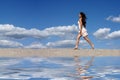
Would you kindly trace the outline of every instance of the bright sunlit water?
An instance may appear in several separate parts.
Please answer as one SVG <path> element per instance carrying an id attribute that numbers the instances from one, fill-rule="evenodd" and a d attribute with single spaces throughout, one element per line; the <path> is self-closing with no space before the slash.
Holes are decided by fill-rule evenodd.
<path id="1" fill-rule="evenodd" d="M 120 80 L 120 57 L 80 57 L 74 56 L 76 57 L 62 57 L 44 58 L 35 57 L 19 58 L 0 58 L 0 80 Z"/>

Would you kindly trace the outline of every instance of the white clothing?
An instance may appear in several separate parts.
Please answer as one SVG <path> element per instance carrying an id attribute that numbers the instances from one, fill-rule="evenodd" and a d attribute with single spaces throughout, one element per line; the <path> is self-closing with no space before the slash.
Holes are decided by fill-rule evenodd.
<path id="1" fill-rule="evenodd" d="M 82 36 L 84 37 L 88 35 L 86 28 L 83 26 L 82 27 Z M 79 22 L 78 20 L 79 32 L 80 34 L 80 28 L 81 30 L 80 26 L 81 27 Z"/>

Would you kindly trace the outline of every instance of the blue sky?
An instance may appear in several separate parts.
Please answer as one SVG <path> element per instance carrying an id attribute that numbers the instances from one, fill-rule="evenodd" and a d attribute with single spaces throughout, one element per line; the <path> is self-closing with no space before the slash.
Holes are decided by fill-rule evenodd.
<path id="1" fill-rule="evenodd" d="M 86 13 L 87 17 L 87 28 L 89 35 L 89 37 L 94 44 L 95 44 L 95 48 L 102 49 L 120 49 L 120 42 L 119 44 L 120 38 L 120 4 L 119 6 L 120 1 L 118 0 L 68 0 L 0 0 L 0 34 L 1 32 L 0 39 L 0 47 L 3 48 L 54 48 L 73 48 L 75 44 L 75 41 L 77 33 L 77 27 L 78 15 L 80 11 L 82 11 Z M 81 40 L 79 48 L 90 48 L 90 47 L 86 41 L 85 42 L 83 38 L 81 38 Z"/>

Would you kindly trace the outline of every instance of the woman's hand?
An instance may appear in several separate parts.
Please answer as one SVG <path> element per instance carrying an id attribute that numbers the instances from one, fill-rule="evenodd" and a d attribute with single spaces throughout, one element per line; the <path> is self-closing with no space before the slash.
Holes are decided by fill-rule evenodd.
<path id="1" fill-rule="evenodd" d="M 82 31 L 80 30 L 79 34 L 80 32 L 80 35 L 82 35 Z"/>

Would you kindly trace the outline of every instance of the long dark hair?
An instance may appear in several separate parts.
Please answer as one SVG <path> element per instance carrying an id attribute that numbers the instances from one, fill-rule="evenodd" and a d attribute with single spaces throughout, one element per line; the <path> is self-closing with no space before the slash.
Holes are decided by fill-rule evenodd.
<path id="1" fill-rule="evenodd" d="M 86 13 L 80 12 L 80 14 L 82 18 L 82 23 L 85 28 L 86 28 L 86 20 L 87 18 L 85 14 Z"/>

